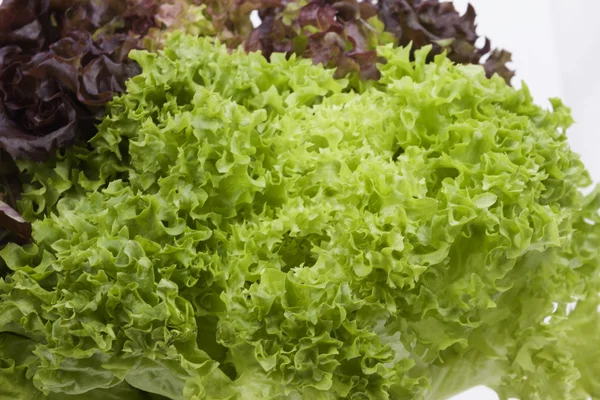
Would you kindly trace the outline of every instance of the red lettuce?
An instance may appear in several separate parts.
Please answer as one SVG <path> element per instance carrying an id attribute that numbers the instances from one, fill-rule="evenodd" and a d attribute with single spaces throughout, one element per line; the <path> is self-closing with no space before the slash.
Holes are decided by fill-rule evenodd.
<path id="1" fill-rule="evenodd" d="M 21 183 L 19 179 L 18 170 L 12 158 L 5 151 L 0 151 L 0 245 L 7 242 L 28 243 L 31 239 L 31 227 L 29 223 L 23 219 L 21 215 L 16 210 L 16 204 L 20 197 L 21 189 Z"/>
<path id="2" fill-rule="evenodd" d="M 23 1 L 7 0 L 0 8 L 0 21 L 9 21 L 0 25 L 0 43 L 4 46 L 0 51 L 0 147 L 15 159 L 24 158 L 43 161 L 57 148 L 66 146 L 79 137 L 89 137 L 94 134 L 94 122 L 104 114 L 104 105 L 117 93 L 124 91 L 126 80 L 139 72 L 139 67 L 127 57 L 130 49 L 138 47 L 139 37 L 147 32 L 157 6 L 156 2 L 139 1 L 134 4 L 112 1 L 93 1 L 89 2 L 36 0 Z"/>
<path id="3" fill-rule="evenodd" d="M 0 148 L 4 159 L 26 159 L 43 162 L 57 149 L 68 146 L 79 138 L 84 140 L 96 134 L 95 123 L 104 115 L 105 105 L 115 94 L 125 91 L 125 81 L 140 72 L 139 66 L 128 58 L 129 51 L 140 46 L 140 38 L 154 26 L 154 16 L 159 6 L 159 0 L 116 1 L 6 0 L 0 6 Z M 0 238 L 17 236 L 29 238 L 29 227 L 24 228 L 25 222 L 15 218 L 10 204 L 0 203 Z M 3 163 L 0 176 L 18 183 L 17 170 Z M 18 197 L 19 185 L 12 186 L 13 199 Z M 4 196 L 9 192 L 4 184 Z"/>
<path id="4" fill-rule="evenodd" d="M 311 59 L 316 63 L 321 63 L 329 67 L 336 67 L 336 76 L 341 77 L 356 71 L 362 79 L 379 79 L 379 72 L 376 67 L 377 57 L 374 47 L 381 42 L 377 28 L 367 21 L 377 13 L 376 7 L 367 2 L 359 3 L 354 0 L 339 1 L 315 0 L 298 9 L 298 12 L 290 12 L 290 4 L 265 9 L 260 12 L 261 23 L 251 34 L 246 43 L 246 49 L 250 51 L 261 50 L 267 58 L 274 52 L 295 53 Z"/>
<path id="5" fill-rule="evenodd" d="M 236 47 L 241 44 L 249 51 L 261 51 L 268 59 L 273 52 L 295 54 L 336 69 L 337 77 L 356 72 L 361 79 L 379 79 L 375 46 L 391 42 L 399 46 L 413 45 L 413 52 L 429 44 L 433 47 L 429 59 L 445 51 L 453 62 L 465 64 L 482 64 L 489 76 L 498 73 L 508 84 L 514 74 L 507 66 L 511 54 L 503 50 L 492 49 L 490 40 L 486 38 L 482 47 L 475 45 L 480 36 L 476 33 L 475 11 L 470 5 L 465 14 L 461 16 L 452 4 L 435 0 L 382 0 L 378 2 L 350 0 L 314 0 L 309 2 L 292 0 L 259 0 L 247 1 L 225 0 L 206 0 L 207 10 L 221 39 L 231 47 Z M 259 25 L 252 30 L 249 13 L 254 10 L 258 10 L 261 21 Z"/>
<path id="6" fill-rule="evenodd" d="M 487 37 L 482 48 L 477 47 L 476 42 L 479 38 L 475 25 L 476 14 L 474 8 L 469 4 L 465 14 L 461 16 L 452 3 L 435 0 L 380 0 L 377 4 L 378 14 L 385 25 L 385 29 L 393 34 L 397 39 L 397 44 L 403 47 L 413 42 L 413 51 L 427 45 L 433 45 L 433 50 L 429 55 L 430 59 L 446 50 L 449 58 L 456 63 L 469 64 L 483 64 L 488 76 L 498 73 L 509 84 L 514 73 L 505 66 L 510 60 L 510 53 L 502 50 L 492 50 L 490 41 Z"/>

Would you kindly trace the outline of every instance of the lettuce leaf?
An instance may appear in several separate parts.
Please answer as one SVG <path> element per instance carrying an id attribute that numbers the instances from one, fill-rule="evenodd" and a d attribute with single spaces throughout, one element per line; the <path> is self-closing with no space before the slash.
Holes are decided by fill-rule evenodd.
<path id="1" fill-rule="evenodd" d="M 480 37 L 476 31 L 476 11 L 470 3 L 464 15 L 460 15 L 451 2 L 441 2 L 437 0 L 382 0 L 377 2 L 378 15 L 385 25 L 385 30 L 392 33 L 401 47 L 412 43 L 414 48 L 431 45 L 432 49 L 429 54 L 430 60 L 437 54 L 445 51 L 450 59 L 456 63 L 469 64 L 483 64 L 488 77 L 498 73 L 509 85 L 514 73 L 506 66 L 511 60 L 511 55 L 508 51 L 499 49 L 492 49 L 490 40 L 486 37 L 481 48 L 476 43 Z"/>
<path id="2" fill-rule="evenodd" d="M 112 100 L 110 112 L 88 147 L 76 147 L 43 164 L 19 163 L 32 177 L 20 205 L 33 224 L 34 245 L 8 245 L 0 254 L 10 272 L 0 283 L 0 336 L 25 339 L 29 350 L 15 359 L 10 345 L 0 346 L 0 357 L 12 385 L 52 397 L 135 389 L 174 400 L 219 399 L 442 399 L 480 383 L 494 387 L 503 398 L 576 399 L 597 395 L 598 362 L 591 356 L 597 344 L 600 223 L 598 193 L 580 194 L 591 181 L 578 156 L 569 149 L 564 132 L 572 122 L 569 110 L 554 98 L 552 111 L 535 106 L 526 86 L 516 91 L 497 75 L 488 80 L 482 66 L 454 65 L 445 55 L 437 55 L 428 63 L 430 49 L 379 47 L 381 80 L 358 93 L 345 91 L 348 81 L 334 79 L 334 71 L 313 65 L 310 60 L 274 54 L 269 62 L 258 53 L 231 52 L 213 40 L 173 34 L 159 54 L 135 51 L 131 55 L 144 71 L 127 82 L 127 93 Z"/>
<path id="3" fill-rule="evenodd" d="M 31 241 L 31 226 L 15 211 L 16 201 L 20 195 L 22 178 L 12 159 L 47 160 L 56 150 L 70 146 L 77 141 L 82 145 L 96 133 L 96 123 L 104 116 L 107 104 L 115 94 L 125 91 L 125 81 L 140 72 L 139 66 L 127 57 L 132 48 L 159 46 L 166 31 L 181 29 L 193 34 L 212 34 L 210 23 L 204 18 L 203 8 L 190 5 L 185 0 L 172 0 L 168 2 L 132 0 L 124 1 L 91 1 L 5 0 L 0 6 L 0 194 L 7 201 L 0 203 L 0 245 L 12 241 L 20 243 Z"/>
<path id="4" fill-rule="evenodd" d="M 207 5 L 206 14 L 213 24 L 215 34 L 233 49 L 242 44 L 247 51 L 260 51 L 269 59 L 273 53 L 282 52 L 312 59 L 314 63 L 336 69 L 336 76 L 350 78 L 354 81 L 352 87 L 361 87 L 361 80 L 377 80 L 381 76 L 376 64 L 381 61 L 376 52 L 376 46 L 392 43 L 398 46 L 412 45 L 413 52 L 425 46 L 432 46 L 427 61 L 433 61 L 433 56 L 445 52 L 452 61 L 463 64 L 482 64 L 489 77 L 498 73 L 509 85 L 514 73 L 507 65 L 511 60 L 511 54 L 504 50 L 492 48 L 490 40 L 486 37 L 481 48 L 476 43 L 480 37 L 476 31 L 476 13 L 471 5 L 463 15 L 456 10 L 451 2 L 408 0 L 359 1 L 355 0 L 255 0 L 251 1 L 203 0 L 202 3 Z M 250 19 L 250 11 L 258 11 L 260 23 L 253 28 Z"/>

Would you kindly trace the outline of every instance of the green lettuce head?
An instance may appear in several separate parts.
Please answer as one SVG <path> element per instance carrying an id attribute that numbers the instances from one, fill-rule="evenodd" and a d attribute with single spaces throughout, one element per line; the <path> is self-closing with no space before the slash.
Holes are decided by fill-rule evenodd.
<path id="1" fill-rule="evenodd" d="M 599 243 L 598 191 L 584 198 L 579 189 L 591 184 L 582 164 L 566 143 L 565 129 L 571 122 L 569 111 L 556 99 L 551 112 L 534 105 L 526 87 L 516 91 L 497 76 L 487 80 L 480 66 L 455 66 L 442 55 L 426 65 L 427 49 L 418 51 L 412 63 L 409 49 L 380 47 L 382 79 L 358 93 L 346 89 L 346 81 L 333 80 L 333 72 L 299 59 L 273 55 L 269 64 L 259 53 L 229 52 L 220 44 L 175 33 L 161 53 L 133 52 L 144 73 L 129 80 L 127 93 L 115 99 L 90 148 L 77 148 L 44 165 L 21 164 L 33 176 L 22 201 L 22 212 L 32 220 L 35 245 L 6 247 L 1 254 L 5 265 L 0 287 L 0 399 L 241 399 L 442 399 L 478 384 L 489 385 L 502 396 L 529 399 L 577 399 L 600 396 L 600 361 L 592 355 L 598 344 Z"/>

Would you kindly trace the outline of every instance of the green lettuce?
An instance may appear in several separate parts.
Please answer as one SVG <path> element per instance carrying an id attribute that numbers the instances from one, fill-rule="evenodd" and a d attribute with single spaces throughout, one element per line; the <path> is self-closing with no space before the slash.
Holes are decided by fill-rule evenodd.
<path id="1" fill-rule="evenodd" d="M 578 156 L 569 149 L 564 132 L 571 122 L 569 110 L 554 98 L 551 112 L 534 105 L 527 89 L 512 89 L 498 76 L 487 79 L 481 66 L 456 66 L 442 54 L 426 65 L 429 48 L 417 51 L 413 62 L 409 48 L 380 47 L 382 79 L 354 93 L 330 71 L 305 60 L 273 54 L 269 62 L 257 53 L 231 52 L 212 40 L 174 34 L 160 53 L 132 52 L 144 73 L 129 80 L 126 93 L 115 100 L 89 147 L 70 149 L 44 165 L 21 163 L 31 177 L 21 203 L 24 215 L 33 221 L 34 245 L 8 245 L 1 253 L 5 277 L 0 282 L 0 394 L 11 398 L 90 399 L 442 399 L 481 383 L 496 389 L 502 398 L 575 399 L 600 396 L 598 360 L 593 356 L 598 340 L 600 190 L 585 196 L 579 191 L 591 182 Z"/>

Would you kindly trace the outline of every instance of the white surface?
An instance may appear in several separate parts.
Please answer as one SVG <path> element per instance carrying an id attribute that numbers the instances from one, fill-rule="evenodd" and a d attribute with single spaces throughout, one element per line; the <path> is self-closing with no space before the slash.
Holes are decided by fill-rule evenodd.
<path id="1" fill-rule="evenodd" d="M 552 0 L 554 35 L 553 40 L 558 54 L 566 56 L 557 58 L 562 82 L 562 97 L 565 103 L 571 107 L 576 124 L 568 134 L 569 139 L 574 150 L 581 154 L 583 160 L 595 182 L 600 182 L 600 158 L 597 153 L 600 143 L 598 128 L 600 125 L 597 120 L 600 116 L 600 71 L 598 67 L 600 60 L 600 25 L 597 20 L 597 16 L 600 11 L 600 2 L 593 0 Z"/>
<path id="2" fill-rule="evenodd" d="M 467 391 L 457 396 L 452 397 L 452 398 L 448 400 L 496 400 L 499 398 L 494 391 L 484 386 L 478 386 Z"/>

